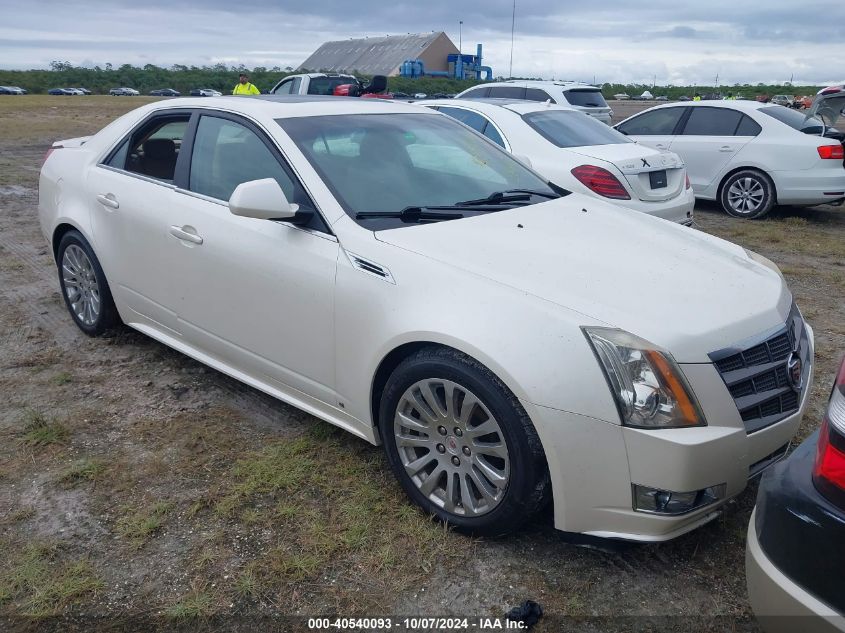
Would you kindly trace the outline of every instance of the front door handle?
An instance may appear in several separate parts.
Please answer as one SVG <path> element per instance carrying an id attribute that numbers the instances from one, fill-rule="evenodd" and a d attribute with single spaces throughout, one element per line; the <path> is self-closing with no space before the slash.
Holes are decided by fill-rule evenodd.
<path id="1" fill-rule="evenodd" d="M 170 226 L 170 234 L 181 240 L 200 245 L 203 243 L 203 238 L 196 234 L 187 230 L 187 227 L 174 226 Z"/>
<path id="2" fill-rule="evenodd" d="M 735 150 L 730 146 L 723 146 L 718 150 L 721 152 L 732 152 Z"/>
<path id="3" fill-rule="evenodd" d="M 119 209 L 119 204 L 115 196 L 111 193 L 106 194 L 99 194 L 95 197 L 99 203 L 109 208 L 114 209 Z"/>

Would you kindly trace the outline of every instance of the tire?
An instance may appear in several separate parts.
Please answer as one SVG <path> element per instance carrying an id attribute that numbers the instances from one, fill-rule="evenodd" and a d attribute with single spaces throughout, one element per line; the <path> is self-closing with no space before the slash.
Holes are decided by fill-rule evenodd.
<path id="1" fill-rule="evenodd" d="M 720 194 L 721 205 L 725 212 L 734 217 L 748 219 L 760 218 L 767 214 L 773 207 L 775 203 L 775 190 L 773 182 L 765 173 L 752 169 L 746 169 L 731 175 L 723 184 Z"/>
<path id="2" fill-rule="evenodd" d="M 390 467 L 408 496 L 425 511 L 462 532 L 483 536 L 497 536 L 513 532 L 543 506 L 551 489 L 547 465 L 541 442 L 527 414 L 511 391 L 488 369 L 473 359 L 453 349 L 430 347 L 419 351 L 406 359 L 393 371 L 381 396 L 379 414 L 379 427 Z"/>
<path id="3" fill-rule="evenodd" d="M 60 286 L 64 302 L 76 325 L 88 336 L 99 336 L 121 322 L 116 308 L 103 269 L 87 241 L 77 230 L 71 230 L 64 234 L 58 246 L 56 259 Z"/>

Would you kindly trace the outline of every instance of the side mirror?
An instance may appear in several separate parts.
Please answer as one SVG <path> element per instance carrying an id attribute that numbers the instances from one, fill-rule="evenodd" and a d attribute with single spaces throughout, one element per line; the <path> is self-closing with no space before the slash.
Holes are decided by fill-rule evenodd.
<path id="1" fill-rule="evenodd" d="M 235 188 L 229 200 L 228 205 L 231 213 L 237 216 L 259 219 L 282 219 L 289 220 L 297 217 L 298 205 L 289 203 L 277 181 L 271 177 L 242 183 Z"/>

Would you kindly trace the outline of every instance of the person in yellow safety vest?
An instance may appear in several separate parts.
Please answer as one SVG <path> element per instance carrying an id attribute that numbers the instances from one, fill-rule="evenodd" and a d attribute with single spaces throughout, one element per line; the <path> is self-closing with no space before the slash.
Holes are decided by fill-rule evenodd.
<path id="1" fill-rule="evenodd" d="M 247 74 L 241 73 L 239 76 L 239 83 L 234 88 L 232 92 L 233 95 L 257 95 L 261 94 L 258 88 L 249 82 Z"/>
<path id="2" fill-rule="evenodd" d="M 701 94 L 696 93 L 693 98 L 693 101 L 701 101 L 702 99 L 700 95 Z"/>

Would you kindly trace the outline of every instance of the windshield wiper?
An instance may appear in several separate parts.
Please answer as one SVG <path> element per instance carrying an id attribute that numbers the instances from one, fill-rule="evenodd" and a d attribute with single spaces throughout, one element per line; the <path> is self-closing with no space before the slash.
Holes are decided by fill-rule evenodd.
<path id="1" fill-rule="evenodd" d="M 513 189 L 495 192 L 484 198 L 459 202 L 455 206 L 495 205 L 498 204 L 504 204 L 513 202 L 528 201 L 532 196 L 536 196 L 551 199 L 560 197 L 560 194 L 528 189 Z"/>
<path id="2" fill-rule="evenodd" d="M 422 221 L 438 221 L 464 218 L 464 214 L 455 211 L 459 207 L 449 206 L 440 207 L 434 206 L 410 206 L 398 211 L 365 211 L 356 213 L 355 219 L 397 218 L 407 223 L 416 223 Z"/>

